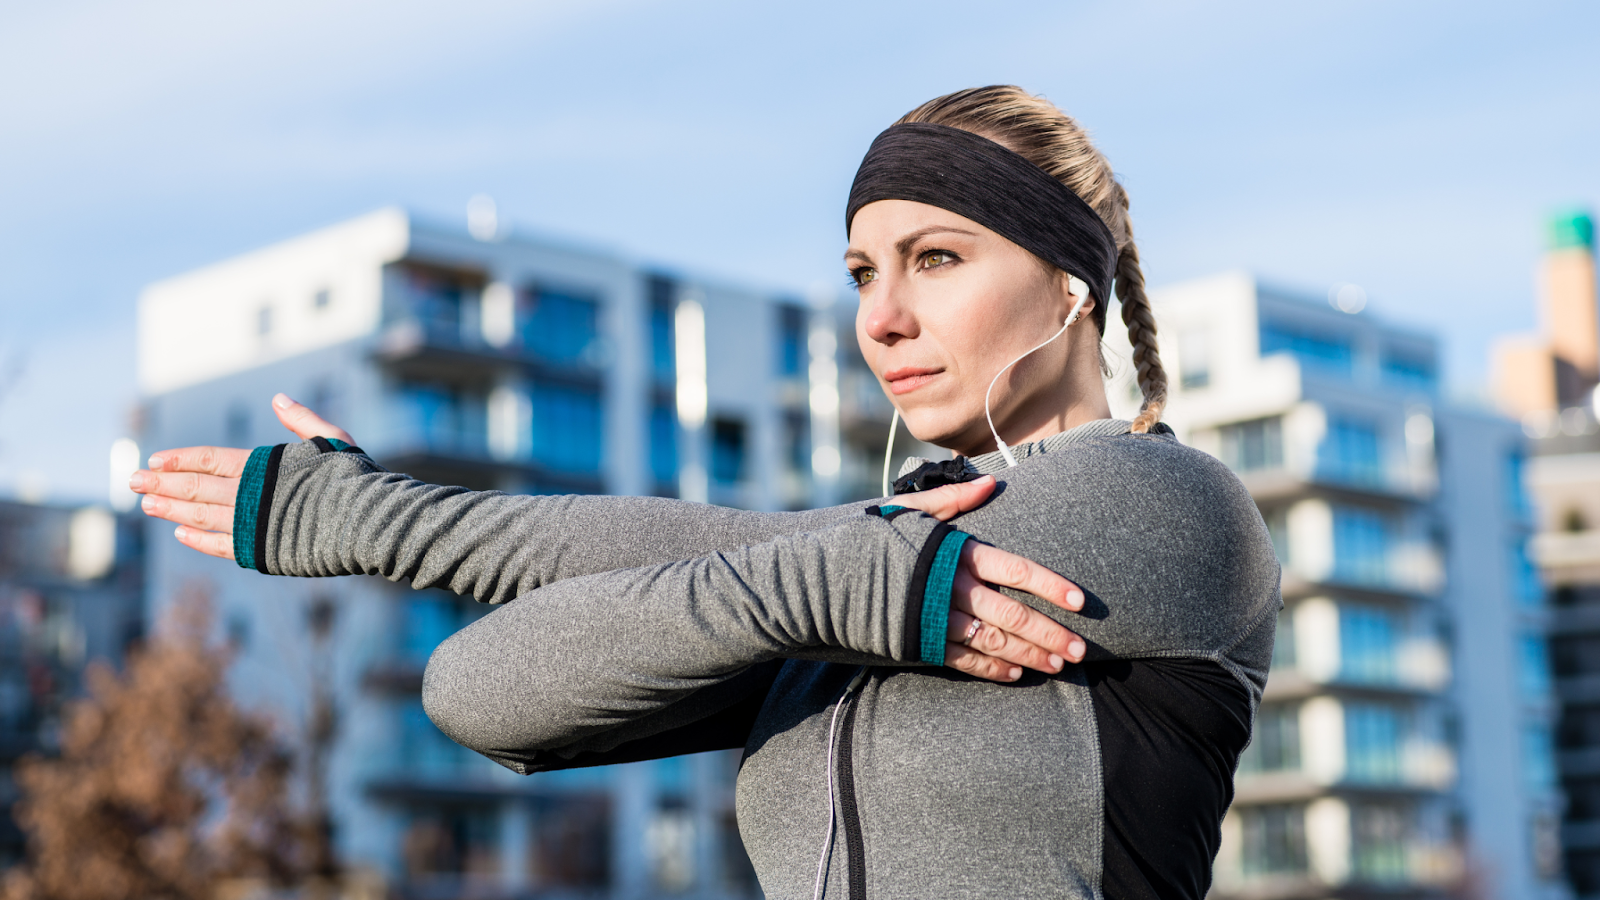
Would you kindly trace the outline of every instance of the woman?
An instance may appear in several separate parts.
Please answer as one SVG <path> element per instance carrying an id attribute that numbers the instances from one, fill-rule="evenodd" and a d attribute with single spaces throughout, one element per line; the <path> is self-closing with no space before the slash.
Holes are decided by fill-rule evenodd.
<path id="1" fill-rule="evenodd" d="M 309 443 L 245 452 L 202 448 L 164 453 L 134 479 L 151 513 L 184 523 L 181 542 L 274 575 L 381 574 L 508 604 L 442 644 L 426 668 L 424 706 L 448 735 L 521 773 L 743 746 L 737 797 L 741 832 L 768 897 L 1204 897 L 1237 762 L 1265 681 L 1278 603 L 1278 568 L 1258 512 L 1238 481 L 1212 458 L 1180 446 L 1158 422 L 1166 388 L 1122 189 L 1076 123 L 1047 102 L 1007 86 L 954 93 L 919 107 L 877 138 L 858 172 L 847 212 L 847 265 L 861 295 L 856 331 L 864 355 L 914 434 L 959 455 L 906 473 L 895 499 L 799 513 L 751 513 L 650 498 L 516 497 L 426 485 L 382 470 L 335 429 L 280 397 L 280 416 Z M 1146 403 L 1133 423 L 1109 419 L 1098 348 L 1114 278 Z"/>

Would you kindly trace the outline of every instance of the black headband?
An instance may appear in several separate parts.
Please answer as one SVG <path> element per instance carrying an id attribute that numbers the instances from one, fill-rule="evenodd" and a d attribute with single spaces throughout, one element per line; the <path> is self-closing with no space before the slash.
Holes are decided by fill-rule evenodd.
<path id="1" fill-rule="evenodd" d="M 929 204 L 958 214 L 992 230 L 1049 263 L 1086 281 L 1102 315 L 1110 296 L 1117 256 L 1114 238 L 1097 213 L 1072 190 L 1017 153 L 992 140 L 961 129 L 928 123 L 907 123 L 889 127 L 874 140 L 860 166 L 851 189 L 846 218 L 847 237 L 855 215 L 864 205 L 884 199 L 901 199 Z"/>

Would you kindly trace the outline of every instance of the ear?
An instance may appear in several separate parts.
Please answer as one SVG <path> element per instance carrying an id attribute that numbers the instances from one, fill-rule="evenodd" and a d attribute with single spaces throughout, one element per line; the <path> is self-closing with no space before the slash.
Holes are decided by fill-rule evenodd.
<path id="1" fill-rule="evenodd" d="M 1061 287 L 1065 308 L 1063 319 L 1070 315 L 1072 310 L 1077 309 L 1079 321 L 1094 310 L 1096 302 L 1086 282 L 1074 275 L 1062 272 Z"/>

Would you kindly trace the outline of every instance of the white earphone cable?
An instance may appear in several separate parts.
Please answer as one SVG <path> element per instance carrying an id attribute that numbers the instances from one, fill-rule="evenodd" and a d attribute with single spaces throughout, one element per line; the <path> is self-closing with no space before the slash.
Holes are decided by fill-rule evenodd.
<path id="1" fill-rule="evenodd" d="M 994 424 L 990 408 L 990 398 L 995 385 L 1004 373 L 1028 356 L 1048 345 L 1059 337 L 1078 319 L 1082 307 L 1088 298 L 1086 286 L 1078 294 L 1079 298 L 1061 328 L 1048 339 L 1019 356 L 1004 367 L 994 376 L 985 394 L 984 409 L 987 421 L 998 448 L 1009 467 L 1015 467 L 1017 462 L 1009 447 L 1001 438 Z M 1076 293 L 1076 286 L 1083 283 L 1074 277 L 1073 281 Z"/>
<path id="2" fill-rule="evenodd" d="M 843 710 L 854 690 L 859 686 L 867 672 L 867 667 L 862 665 L 848 684 L 836 705 L 830 724 L 827 741 L 826 773 L 828 788 L 828 823 L 815 881 L 813 900 L 821 900 L 824 883 L 824 874 L 834 835 L 835 814 L 834 767 L 835 745 L 835 733 L 839 715 Z"/>
<path id="3" fill-rule="evenodd" d="M 892 496 L 890 477 L 892 453 L 895 437 L 900 415 L 898 408 L 895 408 L 893 414 L 886 444 L 882 476 L 882 496 L 887 497 Z"/>

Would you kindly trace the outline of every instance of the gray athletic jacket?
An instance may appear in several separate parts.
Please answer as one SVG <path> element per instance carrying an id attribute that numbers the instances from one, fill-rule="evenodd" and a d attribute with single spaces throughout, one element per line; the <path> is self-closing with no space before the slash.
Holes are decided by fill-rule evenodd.
<path id="1" fill-rule="evenodd" d="M 1259 513 L 1239 481 L 1217 461 L 1164 435 L 1128 434 L 1126 421 L 1101 420 L 1017 449 L 1021 465 L 1005 470 L 996 453 L 970 461 L 972 471 L 1000 471 L 996 497 L 950 526 L 886 500 L 797 513 L 756 513 L 657 498 L 518 496 L 429 485 L 386 471 L 357 449 L 323 439 L 253 452 L 237 502 L 235 551 L 241 565 L 284 576 L 376 574 L 506 605 L 440 645 L 426 668 L 423 703 L 436 724 L 455 740 L 521 773 L 743 746 L 736 805 L 742 837 L 769 899 L 811 898 L 820 868 L 827 898 L 1204 896 L 1236 765 L 1267 675 L 1279 598 L 1279 569 Z M 941 666 L 955 557 L 967 534 L 1032 559 L 1080 584 L 1087 602 L 1079 615 L 1015 594 L 1084 637 L 1089 657 L 1052 677 L 1029 672 L 1015 685 L 978 680 Z"/>

